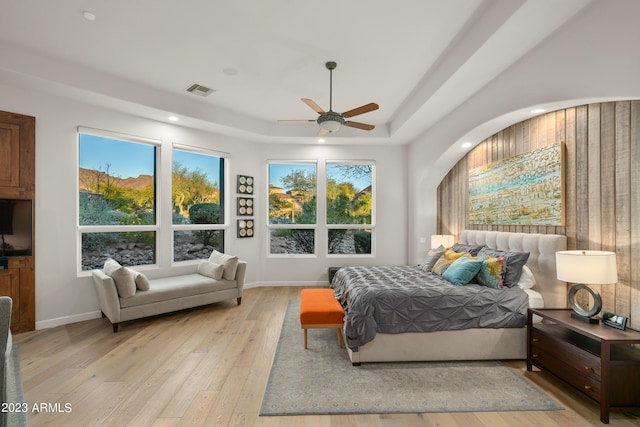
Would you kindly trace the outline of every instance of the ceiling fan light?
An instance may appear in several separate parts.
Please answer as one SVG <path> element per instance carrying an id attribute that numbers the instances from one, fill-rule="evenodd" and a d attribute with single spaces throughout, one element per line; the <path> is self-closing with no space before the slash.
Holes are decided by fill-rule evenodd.
<path id="1" fill-rule="evenodd" d="M 320 123 L 320 127 L 325 130 L 329 132 L 333 132 L 338 131 L 341 127 L 342 123 L 339 121 L 329 120 L 327 120 Z"/>
<path id="2" fill-rule="evenodd" d="M 324 131 L 330 132 L 334 132 L 339 130 L 344 122 L 344 120 L 341 115 L 330 110 L 329 112 L 322 114 L 317 118 L 317 122 Z"/>

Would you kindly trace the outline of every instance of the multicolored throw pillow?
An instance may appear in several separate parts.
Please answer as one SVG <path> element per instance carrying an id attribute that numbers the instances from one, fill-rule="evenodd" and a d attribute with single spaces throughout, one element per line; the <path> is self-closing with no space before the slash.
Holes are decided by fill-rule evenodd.
<path id="1" fill-rule="evenodd" d="M 481 262 L 481 265 L 479 271 L 475 277 L 478 283 L 490 288 L 499 289 L 503 289 L 503 277 L 502 277 L 505 265 L 505 261 L 504 257 L 492 257 L 484 253 L 480 253 L 478 257 Z"/>

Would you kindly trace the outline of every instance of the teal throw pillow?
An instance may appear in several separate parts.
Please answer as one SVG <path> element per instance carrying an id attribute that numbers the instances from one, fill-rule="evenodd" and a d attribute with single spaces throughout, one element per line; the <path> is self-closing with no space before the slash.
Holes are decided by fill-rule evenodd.
<path id="1" fill-rule="evenodd" d="M 468 284 L 476 275 L 480 270 L 482 263 L 480 260 L 467 257 L 461 257 L 453 262 L 442 275 L 443 278 L 455 285 L 460 286 Z"/>

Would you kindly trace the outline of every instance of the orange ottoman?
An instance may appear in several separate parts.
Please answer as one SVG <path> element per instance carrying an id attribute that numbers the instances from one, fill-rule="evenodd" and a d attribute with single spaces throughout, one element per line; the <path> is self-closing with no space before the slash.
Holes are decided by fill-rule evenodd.
<path id="1" fill-rule="evenodd" d="M 333 289 L 325 288 L 321 289 L 302 289 L 300 299 L 300 321 L 302 329 L 304 329 L 304 348 L 307 349 L 307 330 L 317 328 L 333 328 L 337 329 L 339 347 L 342 347 L 342 331 L 344 312 L 340 303 L 335 299 Z"/>

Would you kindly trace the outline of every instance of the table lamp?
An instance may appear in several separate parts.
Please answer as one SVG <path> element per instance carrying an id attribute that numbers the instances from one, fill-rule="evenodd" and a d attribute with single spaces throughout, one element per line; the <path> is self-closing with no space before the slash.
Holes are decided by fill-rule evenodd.
<path id="1" fill-rule="evenodd" d="M 570 290 L 568 296 L 569 302 L 573 310 L 572 317 L 589 323 L 598 323 L 599 319 L 594 317 L 602 308 L 602 300 L 600 294 L 586 285 L 591 284 L 615 284 L 617 280 L 617 271 L 616 256 L 615 252 L 586 250 L 569 250 L 556 252 L 557 280 L 576 284 Z M 576 299 L 576 293 L 581 290 L 586 290 L 592 297 L 594 304 L 590 307 L 583 307 Z"/>
<path id="2" fill-rule="evenodd" d="M 445 248 L 450 248 L 455 243 L 454 240 L 455 239 L 453 235 L 432 235 L 431 238 L 431 247 L 432 249 L 437 248 L 441 245 Z"/>

